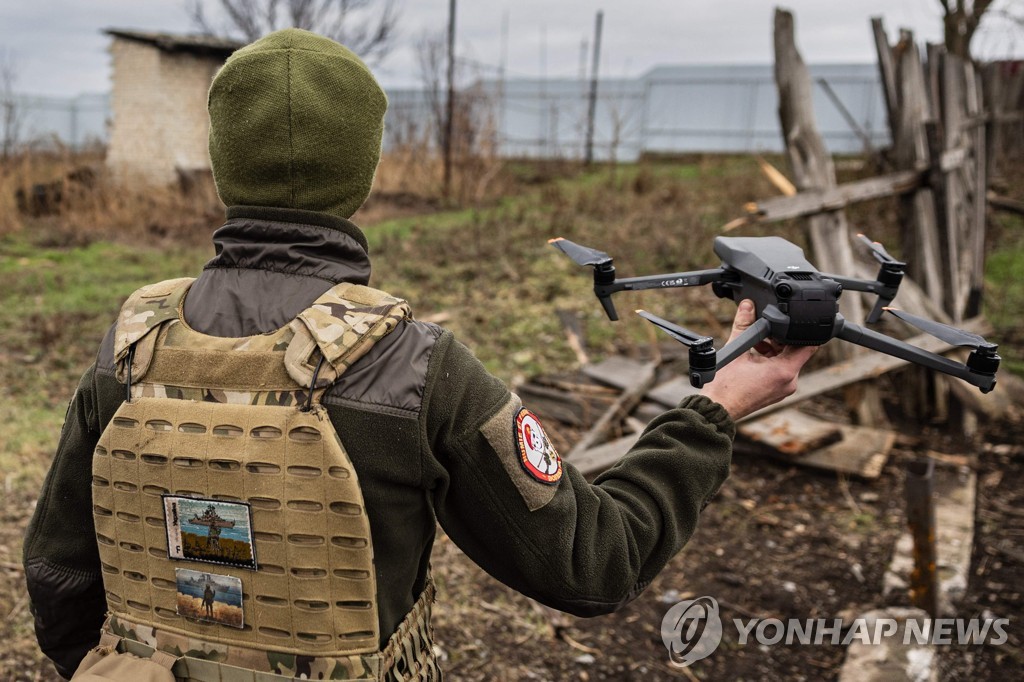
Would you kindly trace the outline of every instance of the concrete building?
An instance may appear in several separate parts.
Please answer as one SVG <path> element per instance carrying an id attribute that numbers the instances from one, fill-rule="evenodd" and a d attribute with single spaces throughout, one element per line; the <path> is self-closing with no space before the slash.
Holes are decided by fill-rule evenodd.
<path id="1" fill-rule="evenodd" d="M 188 175 L 209 170 L 208 140 L 209 126 L 206 108 L 207 93 L 214 75 L 225 60 L 242 43 L 208 36 L 191 36 L 109 29 L 104 32 L 112 38 L 110 49 L 113 69 L 110 102 L 112 119 L 108 143 L 107 162 L 114 175 L 121 180 L 140 180 L 159 186 L 178 182 L 182 174 Z"/>

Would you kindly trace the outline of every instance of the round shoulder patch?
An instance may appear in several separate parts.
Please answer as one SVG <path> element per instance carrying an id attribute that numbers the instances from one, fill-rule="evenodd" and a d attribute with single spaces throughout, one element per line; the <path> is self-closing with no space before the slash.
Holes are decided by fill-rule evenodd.
<path id="1" fill-rule="evenodd" d="M 560 457 L 548 438 L 538 418 L 526 408 L 522 408 L 515 417 L 514 429 L 518 454 L 523 467 L 531 477 L 545 484 L 556 485 L 562 476 L 562 466 Z"/>

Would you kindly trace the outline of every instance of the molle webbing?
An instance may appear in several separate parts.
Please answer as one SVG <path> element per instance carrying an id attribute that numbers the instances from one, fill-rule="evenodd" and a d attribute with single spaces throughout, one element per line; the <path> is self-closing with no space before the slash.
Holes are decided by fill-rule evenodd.
<path id="1" fill-rule="evenodd" d="M 102 631 L 117 637 L 119 650 L 144 658 L 152 657 L 155 651 L 168 652 L 179 658 L 172 668 L 177 677 L 188 682 L 221 682 L 225 680 L 250 680 L 254 682 L 275 682 L 294 678 L 344 680 L 379 680 L 386 682 L 436 681 L 442 678 L 432 646 L 431 613 L 434 596 L 434 584 L 429 579 L 423 592 L 381 652 L 372 654 L 355 654 L 343 657 L 299 656 L 270 652 L 243 646 L 203 644 L 192 638 L 155 628 L 144 627 L 118 615 L 109 616 Z"/>
<path id="2" fill-rule="evenodd" d="M 375 582 L 369 524 L 353 465 L 335 438 L 324 437 L 323 422 L 330 421 L 321 407 L 310 412 L 284 407 L 231 405 L 163 399 L 147 399 L 123 403 L 102 435 L 93 459 L 93 500 L 102 571 L 110 612 L 166 630 L 216 643 L 252 646 L 285 653 L 332 656 L 376 651 L 379 641 Z M 229 565 L 169 560 L 163 494 L 250 504 L 257 571 Z M 185 568 L 239 578 L 244 588 L 244 629 L 206 623 L 179 615 L 175 568 Z"/>

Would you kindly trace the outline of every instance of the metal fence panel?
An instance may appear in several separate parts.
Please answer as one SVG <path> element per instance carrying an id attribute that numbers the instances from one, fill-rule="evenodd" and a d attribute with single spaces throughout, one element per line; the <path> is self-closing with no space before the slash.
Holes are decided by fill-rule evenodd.
<path id="1" fill-rule="evenodd" d="M 595 159 L 633 161 L 644 153 L 733 152 L 780 152 L 785 148 L 779 132 L 776 89 L 771 65 L 746 66 L 676 66 L 655 68 L 640 78 L 601 80 L 595 122 Z M 499 152 L 504 156 L 581 159 L 584 151 L 589 82 L 576 79 L 515 79 L 506 81 L 488 80 L 475 83 L 471 92 L 487 101 L 488 124 L 494 126 Z M 827 146 L 832 153 L 859 153 L 869 144 L 877 148 L 890 142 L 876 66 L 869 64 L 811 65 L 817 121 Z M 105 142 L 110 114 L 109 95 L 85 95 L 72 99 L 22 97 L 18 100 L 23 119 L 21 141 L 56 141 L 76 149 L 91 141 Z M 417 140 L 437 144 L 430 104 L 425 91 L 414 89 L 389 89 L 390 104 L 386 122 L 385 149 Z"/>

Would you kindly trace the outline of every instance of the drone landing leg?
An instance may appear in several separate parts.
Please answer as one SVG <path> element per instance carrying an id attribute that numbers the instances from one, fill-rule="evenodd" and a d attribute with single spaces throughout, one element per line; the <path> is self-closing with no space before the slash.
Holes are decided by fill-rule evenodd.
<path id="1" fill-rule="evenodd" d="M 979 388 L 986 394 L 995 386 L 995 375 L 975 373 L 969 370 L 965 365 L 855 324 L 845 321 L 836 337 L 843 340 L 936 370 L 963 380 Z"/>

